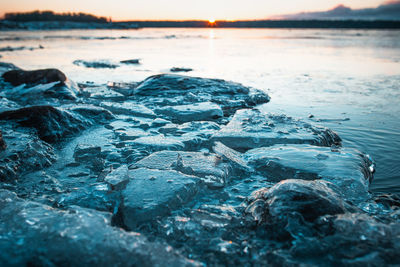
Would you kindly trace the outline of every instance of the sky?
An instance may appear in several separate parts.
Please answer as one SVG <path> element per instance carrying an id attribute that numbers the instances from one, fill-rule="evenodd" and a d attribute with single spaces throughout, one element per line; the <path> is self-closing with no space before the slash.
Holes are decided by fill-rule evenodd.
<path id="1" fill-rule="evenodd" d="M 197 0 L 0 0 L 0 14 L 1 18 L 6 12 L 14 12 L 38 10 L 52 10 L 58 12 L 82 12 L 94 14 L 98 16 L 102 16 L 111 17 L 114 21 L 123 20 L 183 20 L 192 19 L 209 20 L 213 19 L 218 20 L 266 19 L 270 17 L 282 14 L 288 14 L 301 12 L 322 11 L 330 9 L 340 4 L 356 9 L 370 7 L 376 7 L 384 2 L 381 0 L 326 0 L 322 1 L 310 0 L 203 0 L 201 1 Z"/>

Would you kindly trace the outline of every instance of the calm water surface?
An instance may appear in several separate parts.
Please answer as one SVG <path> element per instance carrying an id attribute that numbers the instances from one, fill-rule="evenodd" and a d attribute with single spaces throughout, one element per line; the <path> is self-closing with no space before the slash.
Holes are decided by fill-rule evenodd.
<path id="1" fill-rule="evenodd" d="M 109 81 L 139 81 L 153 74 L 169 72 L 170 67 L 187 67 L 195 69 L 189 75 L 221 78 L 235 81 L 264 90 L 272 97 L 271 103 L 264 105 L 262 109 L 270 112 L 283 113 L 306 119 L 311 115 L 315 116 L 310 119 L 337 131 L 344 141 L 344 146 L 356 148 L 371 155 L 377 163 L 377 173 L 370 189 L 375 192 L 400 192 L 400 31 L 346 30 L 212 29 L 143 29 L 141 30 L 88 30 L 0 32 L 0 47 L 10 46 L 14 47 L 23 46 L 35 47 L 42 45 L 45 49 L 1 52 L 1 61 L 13 63 L 22 68 L 29 69 L 54 67 L 62 70 L 72 79 L 78 82 L 92 81 L 96 83 L 105 83 Z M 89 69 L 73 65 L 75 59 L 93 60 L 104 59 L 113 62 L 135 58 L 141 58 L 142 65 L 121 66 L 115 69 Z"/>

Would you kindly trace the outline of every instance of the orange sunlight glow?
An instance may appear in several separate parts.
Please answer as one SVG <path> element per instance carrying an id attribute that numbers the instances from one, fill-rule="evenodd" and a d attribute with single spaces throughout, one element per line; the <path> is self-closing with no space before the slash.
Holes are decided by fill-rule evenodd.
<path id="1" fill-rule="evenodd" d="M 209 21 L 208 22 L 211 24 L 215 23 L 215 19 L 211 18 L 207 20 Z"/>

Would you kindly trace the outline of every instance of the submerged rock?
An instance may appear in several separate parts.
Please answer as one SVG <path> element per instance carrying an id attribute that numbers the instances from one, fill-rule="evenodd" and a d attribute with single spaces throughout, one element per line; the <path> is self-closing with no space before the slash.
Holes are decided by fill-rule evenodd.
<path id="1" fill-rule="evenodd" d="M 133 59 L 129 60 L 124 60 L 120 61 L 120 63 L 127 64 L 133 64 L 137 65 L 135 64 L 140 64 L 140 59 Z"/>
<path id="2" fill-rule="evenodd" d="M 189 68 L 174 67 L 169 70 L 172 72 L 189 72 L 194 70 L 190 68 Z"/>
<path id="3" fill-rule="evenodd" d="M 124 224 L 130 229 L 134 229 L 137 224 L 148 221 L 156 220 L 157 217 L 169 214 L 172 210 L 176 209 L 189 201 L 194 197 L 198 190 L 199 179 L 197 177 L 185 175 L 176 171 L 166 170 L 152 170 L 144 168 L 131 170 L 129 174 L 132 178 L 122 192 L 123 202 L 121 209 Z"/>
<path id="4" fill-rule="evenodd" d="M 300 121 L 284 115 L 265 114 L 257 110 L 246 109 L 237 111 L 231 121 L 213 136 L 212 140 L 219 141 L 229 147 L 241 151 L 245 151 L 254 148 L 270 146 L 277 144 L 310 144 L 318 146 L 329 146 L 341 143 L 341 140 L 336 133 L 327 128 Z"/>
<path id="5" fill-rule="evenodd" d="M 254 149 L 245 153 L 244 157 L 247 161 L 249 165 L 262 174 L 272 180 L 279 181 L 285 179 L 298 179 L 311 180 L 322 179 L 337 185 L 347 200 L 357 201 L 369 199 L 368 187 L 373 177 L 373 164 L 369 157 L 354 149 L 346 148 L 334 148 L 320 147 L 308 145 L 287 145 L 283 146 L 275 145 L 274 146 Z"/>
<path id="6" fill-rule="evenodd" d="M 165 116 L 173 122 L 184 123 L 182 122 L 199 121 L 215 120 L 224 116 L 223 112 L 219 105 L 211 102 L 203 102 L 199 103 L 196 103 L 188 105 L 169 106 L 161 108 L 155 109 L 156 114 L 161 114 Z"/>
<path id="7" fill-rule="evenodd" d="M 89 125 L 89 122 L 79 118 L 66 111 L 50 106 L 33 106 L 31 107 L 27 107 L 16 110 L 7 111 L 0 113 L 0 120 L 10 120 L 18 122 L 21 126 L 35 128 L 40 139 L 50 143 L 54 143 L 65 137 L 72 135 L 82 130 Z"/>
<path id="8" fill-rule="evenodd" d="M 87 68 L 109 68 L 114 69 L 120 66 L 117 65 L 109 62 L 110 61 L 105 60 L 91 61 L 80 60 L 76 60 L 72 62 L 74 63 L 72 64 L 79 66 L 83 66 Z"/>
<path id="9" fill-rule="evenodd" d="M 0 190 L 0 233 L 2 237 L 0 241 L 0 263 L 5 266 L 23 266 L 32 264 L 49 266 L 66 265 L 90 266 L 94 264 L 100 266 L 133 266 L 137 265 L 144 266 L 155 266 L 159 265 L 184 266 L 195 265 L 196 263 L 188 260 L 177 254 L 168 245 L 155 242 L 150 242 L 144 237 L 137 233 L 129 233 L 117 228 L 111 227 L 111 214 L 76 207 L 70 210 L 62 211 L 37 203 L 23 200 L 7 190 Z"/>

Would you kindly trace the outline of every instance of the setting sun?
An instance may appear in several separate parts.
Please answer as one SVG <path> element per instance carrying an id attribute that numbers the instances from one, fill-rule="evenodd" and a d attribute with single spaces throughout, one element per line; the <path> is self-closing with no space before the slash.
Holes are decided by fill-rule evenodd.
<path id="1" fill-rule="evenodd" d="M 208 22 L 211 24 L 215 23 L 215 19 L 211 18 L 212 19 L 208 19 Z"/>

